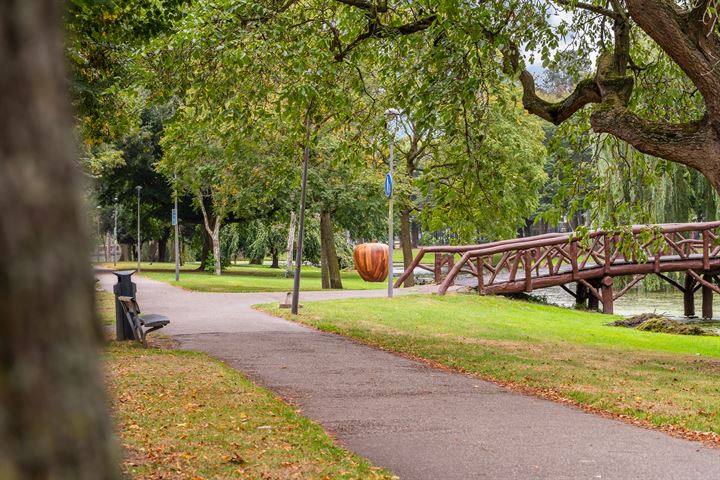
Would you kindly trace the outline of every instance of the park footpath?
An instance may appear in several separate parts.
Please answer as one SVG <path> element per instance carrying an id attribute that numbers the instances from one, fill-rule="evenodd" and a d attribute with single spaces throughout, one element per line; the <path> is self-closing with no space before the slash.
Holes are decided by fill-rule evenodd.
<path id="1" fill-rule="evenodd" d="M 639 479 L 707 480 L 720 479 L 720 450 L 581 411 L 573 407 L 521 394 L 469 376 L 438 370 L 419 362 L 360 344 L 342 336 L 321 332 L 251 309 L 252 304 L 278 302 L 285 299 L 284 293 L 250 293 L 244 294 L 192 292 L 135 275 L 139 305 L 147 312 L 167 315 L 172 321 L 162 332 L 171 335 L 183 349 L 201 351 L 221 360 L 298 407 L 304 415 L 318 422 L 345 447 L 405 479 L 451 480 L 458 479 Z M 385 290 L 305 292 L 300 295 L 303 302 L 350 297 L 383 297 Z M 97 275 L 103 287 L 111 291 L 115 278 L 109 271 Z M 396 294 L 417 293 L 412 289 L 397 289 Z"/>

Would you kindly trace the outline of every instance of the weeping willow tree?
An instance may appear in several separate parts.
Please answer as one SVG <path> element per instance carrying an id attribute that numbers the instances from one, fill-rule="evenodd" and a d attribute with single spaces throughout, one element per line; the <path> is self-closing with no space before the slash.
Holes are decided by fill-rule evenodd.
<path id="1" fill-rule="evenodd" d="M 557 224 L 564 217 L 581 216 L 587 228 L 602 228 L 611 229 L 620 225 L 704 221 L 716 220 L 720 215 L 720 198 L 706 177 L 692 168 L 642 153 L 615 137 L 593 133 L 582 118 L 570 124 L 564 125 L 554 131 L 549 143 L 549 150 L 553 156 L 553 170 L 550 176 L 557 189 L 552 201 L 543 213 L 543 218 Z"/>
<path id="2" fill-rule="evenodd" d="M 700 222 L 717 220 L 720 216 L 720 197 L 705 176 L 692 168 L 642 153 L 615 137 L 595 134 L 588 128 L 582 128 L 582 121 L 573 122 L 575 132 L 568 125 L 557 129 L 549 145 L 555 161 L 551 179 L 559 186 L 551 204 L 541 217 L 557 224 L 562 218 L 579 217 L 584 219 L 584 227 L 591 229 L 599 228 L 612 230 L 624 225 L 641 224 Z M 648 277 L 644 285 L 651 290 L 659 289 L 661 284 L 656 277 Z"/>

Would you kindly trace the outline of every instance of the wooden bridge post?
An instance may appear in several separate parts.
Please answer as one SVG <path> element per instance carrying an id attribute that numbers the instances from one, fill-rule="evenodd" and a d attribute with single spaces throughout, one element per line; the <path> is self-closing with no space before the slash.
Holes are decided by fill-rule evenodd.
<path id="1" fill-rule="evenodd" d="M 695 317 L 695 312 L 694 291 L 696 283 L 695 279 L 690 275 L 686 273 L 685 278 L 683 294 L 684 300 L 684 315 L 687 317 Z"/>
<path id="2" fill-rule="evenodd" d="M 578 282 L 576 285 L 576 307 L 583 308 L 587 308 L 588 304 L 588 298 L 590 295 L 588 288 L 582 283 Z"/>
<path id="3" fill-rule="evenodd" d="M 439 252 L 436 252 L 434 258 L 435 256 L 434 263 L 434 279 L 435 283 L 440 283 L 442 280 L 442 260 L 443 254 Z"/>
<path id="4" fill-rule="evenodd" d="M 713 316 L 713 290 L 709 287 L 702 285 L 702 317 L 705 319 L 711 319 Z M 704 274 L 703 279 L 711 283 L 713 282 L 712 276 L 708 274 Z"/>
<path id="5" fill-rule="evenodd" d="M 476 266 L 478 285 L 477 284 L 478 294 L 483 294 L 484 286 L 484 258 L 480 256 L 476 259 L 477 263 L 477 268 Z"/>
<path id="6" fill-rule="evenodd" d="M 613 291 L 612 293 L 613 278 L 609 276 L 604 276 L 601 283 L 603 310 L 603 314 L 613 314 Z"/>
<path id="7" fill-rule="evenodd" d="M 453 267 L 454 267 L 455 261 L 454 262 L 455 257 L 454 253 L 449 253 L 451 254 L 446 255 L 445 260 L 443 263 L 447 263 L 448 269 L 448 274 Z M 450 280 L 452 280 L 450 284 L 454 286 L 454 277 Z"/>
<path id="8" fill-rule="evenodd" d="M 593 294 L 588 291 L 588 310 L 595 311 L 599 311 L 599 299 Z M 589 281 L 590 285 L 598 291 L 600 290 L 600 282 L 597 278 Z"/>

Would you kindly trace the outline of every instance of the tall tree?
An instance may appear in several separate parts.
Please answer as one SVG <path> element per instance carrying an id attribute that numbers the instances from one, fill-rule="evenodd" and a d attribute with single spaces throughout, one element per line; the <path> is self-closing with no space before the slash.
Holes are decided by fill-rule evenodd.
<path id="1" fill-rule="evenodd" d="M 530 112 L 554 124 L 563 123 L 587 106 L 592 108 L 590 122 L 595 132 L 608 133 L 628 143 L 641 152 L 695 168 L 707 177 L 716 190 L 720 191 L 720 71 L 717 64 L 720 53 L 720 31 L 717 5 L 711 0 L 593 0 L 585 2 L 575 0 L 459 2 L 447 0 L 434 0 L 424 3 L 377 0 L 335 0 L 336 8 L 322 10 L 334 13 L 333 28 L 327 29 L 328 43 L 337 61 L 352 61 L 353 55 L 369 43 L 387 42 L 391 39 L 420 33 L 427 41 L 439 44 L 448 41 L 473 46 L 475 52 L 466 59 L 496 66 L 512 78 L 518 78 L 523 89 L 523 105 Z M 568 67 L 577 77 L 577 86 L 567 97 L 557 101 L 545 99 L 538 95 L 534 78 L 525 61 L 539 57 L 547 65 L 566 42 L 578 51 L 581 59 L 597 56 L 594 74 L 586 79 L 577 76 L 581 69 L 578 65 Z"/>
<path id="2" fill-rule="evenodd" d="M 0 266 L 0 302 L 3 307 L 3 319 L 0 323 L 0 476 L 10 479 L 120 479 L 115 448 L 98 359 L 98 351 L 102 330 L 93 309 L 93 281 L 87 265 L 88 240 L 84 230 L 77 157 L 73 143 L 72 123 L 66 90 L 60 19 L 62 15 L 61 3 L 49 0 L 8 0 L 0 4 L 0 60 L 3 70 L 0 80 L 0 116 L 11 120 L 0 128 L 0 247 L 6 257 Z"/>

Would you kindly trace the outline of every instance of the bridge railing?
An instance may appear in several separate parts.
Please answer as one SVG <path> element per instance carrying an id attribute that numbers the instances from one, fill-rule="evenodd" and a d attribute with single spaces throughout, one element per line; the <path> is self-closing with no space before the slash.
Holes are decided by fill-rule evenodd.
<path id="1" fill-rule="evenodd" d="M 648 273 L 659 273 L 664 270 L 663 262 L 673 262 L 672 270 L 699 268 L 707 270 L 718 265 L 720 252 L 718 241 L 719 222 L 648 225 L 637 225 L 610 232 L 601 230 L 591 231 L 581 237 L 575 234 L 553 234 L 496 242 L 480 245 L 446 247 L 426 247 L 420 251 L 411 265 L 395 283 L 399 285 L 418 267 L 423 256 L 428 253 L 436 253 L 435 271 L 438 283 L 442 280 L 438 293 L 443 295 L 461 272 L 477 277 L 478 292 L 483 293 L 497 293 L 530 292 L 534 289 L 576 281 L 588 283 L 584 279 L 607 275 L 636 275 L 630 286 L 634 285 Z M 438 278 L 438 271 L 446 262 L 449 268 L 446 278 Z M 442 256 L 462 254 L 460 261 L 442 260 Z"/>

